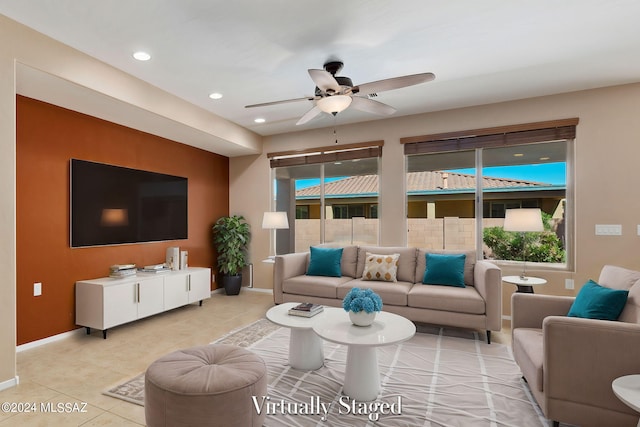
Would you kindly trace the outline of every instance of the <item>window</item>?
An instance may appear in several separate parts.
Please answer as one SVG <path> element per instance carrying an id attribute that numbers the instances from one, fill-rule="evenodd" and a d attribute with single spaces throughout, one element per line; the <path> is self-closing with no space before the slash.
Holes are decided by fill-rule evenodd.
<path id="1" fill-rule="evenodd" d="M 375 142 L 336 147 L 324 147 L 306 151 L 302 153 L 270 153 L 274 187 L 274 202 L 276 209 L 295 213 L 295 223 L 290 225 L 290 230 L 278 230 L 276 237 L 277 253 L 300 252 L 308 250 L 310 246 L 326 242 L 336 242 L 348 244 L 378 244 L 378 161 L 382 151 L 382 142 Z M 371 215 L 371 206 L 375 206 L 375 216 Z"/>
<path id="2" fill-rule="evenodd" d="M 309 205 L 296 205 L 296 214 L 295 218 L 298 219 L 309 219 Z"/>
<path id="3" fill-rule="evenodd" d="M 496 244 L 489 236 L 502 227 L 506 209 L 537 207 L 542 210 L 546 231 L 540 234 L 546 244 L 556 245 L 558 250 L 547 251 L 556 254 L 539 262 L 566 265 L 571 259 L 565 255 L 573 249 L 566 244 L 572 240 L 566 237 L 571 229 L 565 222 L 571 220 L 567 207 L 572 205 L 569 175 L 576 119 L 539 123 L 509 127 L 477 130 L 404 139 L 407 170 L 408 245 L 443 249 L 475 249 L 479 257 L 518 260 L 518 256 L 504 255 L 506 251 L 496 251 L 486 243 Z"/>

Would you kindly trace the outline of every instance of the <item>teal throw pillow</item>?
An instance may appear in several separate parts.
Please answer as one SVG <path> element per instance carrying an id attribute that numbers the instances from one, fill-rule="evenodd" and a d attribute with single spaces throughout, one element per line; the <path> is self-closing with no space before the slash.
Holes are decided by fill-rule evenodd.
<path id="1" fill-rule="evenodd" d="M 464 267 L 466 258 L 466 254 L 438 254 L 426 253 L 426 268 L 422 282 L 423 284 L 444 285 L 459 287 L 465 287 L 464 278 Z"/>
<path id="2" fill-rule="evenodd" d="M 341 259 L 343 251 L 343 248 L 334 248 L 310 247 L 310 260 L 306 275 L 318 276 L 341 277 Z"/>
<path id="3" fill-rule="evenodd" d="M 617 320 L 625 306 L 628 296 L 628 290 L 624 290 L 612 289 L 601 286 L 592 280 L 589 280 L 581 289 L 575 299 L 569 311 L 568 316 L 593 319 L 608 320 Z"/>

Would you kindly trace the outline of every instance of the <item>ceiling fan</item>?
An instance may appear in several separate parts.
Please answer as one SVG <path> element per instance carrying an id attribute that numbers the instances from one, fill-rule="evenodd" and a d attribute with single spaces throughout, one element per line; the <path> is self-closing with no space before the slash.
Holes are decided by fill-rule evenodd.
<path id="1" fill-rule="evenodd" d="M 411 86 L 430 81 L 436 77 L 433 73 L 424 73 L 402 76 L 362 84 L 354 86 L 350 77 L 335 76 L 343 67 L 342 61 L 330 61 L 324 64 L 324 70 L 311 69 L 307 70 L 311 78 L 316 85 L 315 95 L 298 98 L 248 105 L 244 108 L 253 108 L 300 101 L 314 101 L 315 105 L 299 119 L 296 125 L 305 124 L 323 112 L 335 115 L 349 107 L 365 112 L 382 115 L 391 115 L 396 111 L 393 107 L 369 98 L 376 96 L 380 92 Z"/>

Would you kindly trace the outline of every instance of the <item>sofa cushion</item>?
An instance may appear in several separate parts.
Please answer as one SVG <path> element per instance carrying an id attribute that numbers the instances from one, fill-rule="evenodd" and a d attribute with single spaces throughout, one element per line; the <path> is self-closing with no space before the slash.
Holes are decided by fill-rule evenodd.
<path id="1" fill-rule="evenodd" d="M 640 279 L 629 289 L 629 292 L 627 302 L 623 310 L 618 319 L 620 321 L 631 323 L 640 323 Z"/>
<path id="2" fill-rule="evenodd" d="M 598 281 L 598 283 L 602 286 L 613 289 L 629 290 L 640 278 L 640 271 L 636 271 L 612 265 L 605 265 L 602 269 Z"/>
<path id="3" fill-rule="evenodd" d="M 516 328 L 513 332 L 513 341 L 512 346 L 515 360 L 531 388 L 543 392 L 543 362 L 544 358 L 543 347 L 543 336 L 542 329 L 526 328 Z"/>
<path id="4" fill-rule="evenodd" d="M 344 248 L 310 247 L 310 259 L 306 274 L 312 276 L 318 276 L 341 277 L 341 260 Z"/>
<path id="5" fill-rule="evenodd" d="M 412 307 L 472 314 L 484 314 L 486 310 L 485 303 L 483 299 L 474 287 L 469 287 L 461 288 L 449 286 L 415 284 L 408 293 L 407 300 L 408 306 Z"/>
<path id="6" fill-rule="evenodd" d="M 464 277 L 464 282 L 466 286 L 474 286 L 474 270 L 476 259 L 476 252 L 472 250 L 446 250 L 424 249 L 418 249 L 416 260 L 416 270 L 415 272 L 416 282 L 421 282 L 424 276 L 426 267 L 426 253 L 441 254 L 465 254 Z"/>
<path id="7" fill-rule="evenodd" d="M 378 281 L 397 282 L 397 277 L 398 261 L 400 254 L 397 253 L 388 255 L 378 254 L 374 254 L 367 252 L 366 255 L 365 265 L 363 273 L 362 280 L 369 281 Z"/>
<path id="8" fill-rule="evenodd" d="M 580 290 L 573 303 L 567 315 L 569 317 L 577 317 L 604 320 L 617 320 L 626 304 L 629 290 L 613 289 L 601 286 L 592 280 L 589 280 Z"/>
<path id="9" fill-rule="evenodd" d="M 333 242 L 329 243 L 325 243 L 316 245 L 316 247 L 337 248 L 343 248 L 342 257 L 340 263 L 342 276 L 348 276 L 354 278 L 356 277 L 357 261 L 358 251 L 358 247 L 354 245 L 345 245 L 338 243 Z"/>
<path id="10" fill-rule="evenodd" d="M 445 285 L 459 287 L 465 287 L 464 278 L 465 254 L 438 254 L 426 253 L 426 270 L 421 283 L 433 285 Z"/>
<path id="11" fill-rule="evenodd" d="M 284 280 L 282 284 L 283 293 L 329 298 L 336 298 L 337 294 L 336 290 L 338 286 L 353 279 L 349 277 L 336 277 L 314 276 L 301 275 Z"/>
<path id="12" fill-rule="evenodd" d="M 370 288 L 381 297 L 383 304 L 402 306 L 407 306 L 407 294 L 414 284 L 411 282 L 407 282 L 399 281 L 394 283 L 375 281 L 365 281 L 361 279 L 355 279 L 337 286 L 337 298 L 342 300 L 353 287 L 357 287 L 363 289 Z"/>
<path id="13" fill-rule="evenodd" d="M 415 283 L 416 248 L 410 247 L 391 247 L 369 246 L 361 246 L 358 250 L 357 269 L 355 277 L 360 278 L 362 277 L 366 260 L 366 252 L 387 255 L 396 253 L 400 255 L 398 261 L 397 280 L 400 281 Z"/>

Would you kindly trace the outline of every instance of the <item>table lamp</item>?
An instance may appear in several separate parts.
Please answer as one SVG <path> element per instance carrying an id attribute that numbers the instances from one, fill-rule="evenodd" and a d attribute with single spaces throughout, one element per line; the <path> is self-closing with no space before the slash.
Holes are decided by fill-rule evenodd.
<path id="1" fill-rule="evenodd" d="M 503 227 L 505 231 L 520 232 L 522 233 L 523 246 L 523 270 L 521 276 L 520 275 L 521 280 L 527 280 L 526 273 L 526 249 L 525 232 L 539 232 L 544 231 L 541 212 L 540 208 L 521 208 L 519 209 L 506 209 L 505 214 L 505 219 Z"/>
<path id="2" fill-rule="evenodd" d="M 275 230 L 280 229 L 289 229 L 288 217 L 286 212 L 275 212 L 264 212 L 262 224 L 262 228 L 265 229 L 274 230 L 274 233 L 272 241 L 272 251 L 269 257 L 271 259 L 275 258 L 276 252 L 276 247 Z"/>

